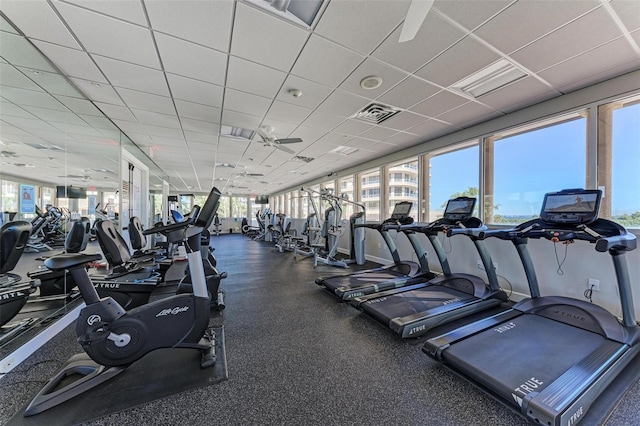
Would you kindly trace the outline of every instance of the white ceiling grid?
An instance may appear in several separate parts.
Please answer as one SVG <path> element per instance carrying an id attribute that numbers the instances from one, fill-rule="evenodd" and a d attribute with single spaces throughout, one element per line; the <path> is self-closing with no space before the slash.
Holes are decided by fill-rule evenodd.
<path id="1" fill-rule="evenodd" d="M 326 0 L 312 28 L 302 27 L 243 0 L 189 1 L 131 0 L 127 1 L 53 0 L 21 1 L 7 0 L 0 3 L 0 11 L 72 81 L 74 85 L 145 152 L 154 152 L 153 160 L 169 177 L 177 190 L 207 191 L 213 184 L 235 193 L 270 193 L 460 129 L 640 67 L 640 2 L 627 0 L 586 0 L 566 2 L 551 0 L 437 0 L 413 41 L 397 43 L 410 0 Z M 52 68 L 32 77 L 27 70 L 39 65 L 23 48 L 25 41 L 4 24 L 0 27 L 3 65 L 1 70 L 2 138 L 53 143 L 71 135 L 81 143 L 85 136 L 98 139 L 116 130 Z M 451 85 L 504 57 L 531 75 L 476 99 L 453 90 Z M 273 137 L 301 137 L 305 142 L 287 145 L 296 152 L 291 154 L 263 145 L 257 134 L 251 142 L 219 136 L 221 125 L 251 129 L 271 128 Z M 374 101 L 402 109 L 400 113 L 379 125 L 353 120 L 352 115 Z M 382 77 L 382 86 L 372 90 L 362 89 L 359 81 L 370 74 Z M 359 149 L 347 156 L 328 152 L 341 145 Z M 293 160 L 294 154 L 314 158 L 309 164 Z M 302 97 L 292 97 L 288 90 L 301 89 Z M 246 172 L 265 175 L 250 178 Z"/>

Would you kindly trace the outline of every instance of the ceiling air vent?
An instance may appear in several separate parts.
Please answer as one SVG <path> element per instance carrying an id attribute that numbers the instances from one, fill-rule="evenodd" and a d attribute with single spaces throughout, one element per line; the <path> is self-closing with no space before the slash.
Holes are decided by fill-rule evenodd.
<path id="1" fill-rule="evenodd" d="M 375 124 L 379 124 L 390 118 L 395 115 L 401 111 L 400 109 L 385 105 L 377 103 L 372 103 L 363 109 L 352 116 L 352 118 L 366 122 Z"/>
<path id="2" fill-rule="evenodd" d="M 358 151 L 360 149 L 348 146 L 339 146 L 328 152 L 331 153 L 343 155 L 349 155 L 354 153 Z"/>
<path id="3" fill-rule="evenodd" d="M 314 160 L 314 158 L 302 156 L 294 156 L 293 159 L 295 161 L 301 161 L 307 163 L 308 163 Z"/>

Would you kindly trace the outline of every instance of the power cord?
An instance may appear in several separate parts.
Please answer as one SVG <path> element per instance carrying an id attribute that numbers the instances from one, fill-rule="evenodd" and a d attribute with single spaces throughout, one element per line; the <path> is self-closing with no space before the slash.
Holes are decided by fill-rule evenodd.
<path id="1" fill-rule="evenodd" d="M 566 241 L 562 243 L 565 245 L 565 252 L 562 260 L 559 259 L 557 249 L 556 243 L 555 242 L 553 246 L 556 259 L 558 266 L 556 273 L 559 275 L 564 275 L 564 271 L 563 271 L 562 267 L 565 262 L 567 258 L 568 250 L 568 245 L 572 243 L 572 241 Z"/>
<path id="2" fill-rule="evenodd" d="M 593 303 L 592 297 L 593 295 L 593 289 L 595 286 L 596 285 L 591 285 L 591 287 L 583 292 L 584 296 L 590 303 Z"/>

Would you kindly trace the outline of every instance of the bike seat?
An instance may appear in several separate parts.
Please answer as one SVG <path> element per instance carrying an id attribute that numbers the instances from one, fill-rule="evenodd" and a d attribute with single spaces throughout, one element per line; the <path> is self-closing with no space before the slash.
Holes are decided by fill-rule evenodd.
<path id="1" fill-rule="evenodd" d="M 58 270 L 71 269 L 83 266 L 87 263 L 103 259 L 100 254 L 66 253 L 49 258 L 43 263 L 51 270 Z"/>

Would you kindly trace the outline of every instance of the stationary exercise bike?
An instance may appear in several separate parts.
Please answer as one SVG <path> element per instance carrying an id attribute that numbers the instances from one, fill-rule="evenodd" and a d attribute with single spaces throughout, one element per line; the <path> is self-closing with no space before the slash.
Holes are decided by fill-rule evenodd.
<path id="1" fill-rule="evenodd" d="M 65 254 L 47 259 L 44 264 L 51 270 L 69 269 L 87 306 L 82 309 L 76 323 L 77 340 L 93 361 L 73 359 L 38 393 L 25 412 L 25 416 L 34 415 L 79 395 L 122 372 L 130 365 L 151 351 L 162 348 L 190 348 L 202 351 L 201 368 L 212 367 L 216 363 L 215 336 L 212 330 L 208 330 L 210 316 L 209 299 L 199 247 L 201 230 L 209 227 L 217 210 L 221 193 L 215 186 L 211 191 L 200 213 L 193 223 L 177 223 L 164 226 L 167 231 L 180 231 L 184 233 L 192 282 L 192 293 L 179 294 L 126 311 L 110 297 L 100 299 L 85 268 L 86 263 L 101 259 L 101 255 Z M 68 385 L 62 384 L 71 374 L 84 376 Z"/>

